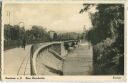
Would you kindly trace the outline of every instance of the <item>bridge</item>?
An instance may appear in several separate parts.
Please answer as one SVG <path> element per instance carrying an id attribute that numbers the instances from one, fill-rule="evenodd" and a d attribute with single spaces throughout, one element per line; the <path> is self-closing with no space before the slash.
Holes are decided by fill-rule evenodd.
<path id="1" fill-rule="evenodd" d="M 34 44 L 36 45 L 30 45 L 25 48 L 25 52 L 20 54 L 14 55 L 13 56 L 14 51 L 13 52 L 7 51 L 5 51 L 4 61 L 5 65 L 4 70 L 5 68 L 4 73 L 6 75 L 43 75 L 91 75 L 93 72 L 93 61 L 92 48 L 88 42 L 82 42 L 84 43 L 79 42 L 76 40 L 71 40 L 69 41 L 53 42 Z M 10 65 L 6 62 L 8 61 L 13 61 L 9 63 L 11 64 Z M 18 48 L 20 50 L 24 50 L 22 48 Z M 20 51 L 19 51 L 19 53 L 22 52 Z M 15 50 L 17 50 L 17 48 L 16 48 Z M 10 56 L 10 58 L 7 57 Z M 27 53 L 26 51 L 27 49 Z M 21 59 L 23 60 L 20 60 Z"/>

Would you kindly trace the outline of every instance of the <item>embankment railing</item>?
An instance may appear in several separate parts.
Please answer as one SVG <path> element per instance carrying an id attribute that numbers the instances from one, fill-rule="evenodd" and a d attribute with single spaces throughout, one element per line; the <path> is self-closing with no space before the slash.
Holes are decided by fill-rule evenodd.
<path id="1" fill-rule="evenodd" d="M 51 50 L 56 51 L 57 54 L 61 56 L 60 57 L 65 55 L 67 53 L 64 53 L 64 49 L 65 51 L 64 47 L 63 47 L 64 45 L 64 43 L 74 42 L 72 41 L 67 41 L 63 42 L 57 42 L 45 43 L 34 45 L 32 45 L 30 52 L 31 52 L 30 55 L 30 65 L 31 71 L 30 69 L 31 75 L 37 75 L 36 63 L 36 59 L 39 53 L 42 52 L 42 51 L 48 49 L 46 50 L 53 49 Z M 62 50 L 62 46 L 63 48 Z M 75 42 L 76 42 L 76 41 L 75 40 Z M 62 60 L 63 60 L 63 59 L 62 58 Z"/>
<path id="2" fill-rule="evenodd" d="M 49 49 L 54 49 L 54 46 L 60 45 L 61 47 L 61 42 L 55 42 L 51 43 L 47 43 L 41 46 L 39 46 L 39 48 L 35 46 L 34 48 L 34 44 L 31 48 L 30 61 L 31 71 L 31 75 L 36 75 L 37 74 L 36 63 L 36 59 L 38 55 L 42 50 L 48 49 L 51 48 Z M 59 51 L 58 52 L 61 56 L 61 51 Z M 58 47 L 57 49 L 59 49 Z M 60 50 L 61 50 L 61 49 L 60 48 Z"/>

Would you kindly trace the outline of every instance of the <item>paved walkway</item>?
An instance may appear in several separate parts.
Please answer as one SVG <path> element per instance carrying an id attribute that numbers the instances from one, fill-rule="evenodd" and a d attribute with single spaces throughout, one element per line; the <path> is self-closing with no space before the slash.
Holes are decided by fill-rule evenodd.
<path id="1" fill-rule="evenodd" d="M 76 48 L 71 50 L 67 57 L 66 58 L 63 65 L 63 71 L 64 75 L 88 75 L 92 74 L 92 68 L 93 70 L 92 62 L 93 64 L 92 57 L 92 50 L 91 46 L 89 49 L 89 45 L 86 43 L 82 43 L 84 44 L 80 44 L 79 47 Z M 16 48 L 8 50 L 4 52 L 4 75 L 30 75 L 30 51 L 31 45 L 27 45 L 29 46 L 26 46 L 25 50 L 22 48 Z M 56 59 L 56 58 L 52 56 L 53 57 L 51 57 L 50 53 L 48 57 L 48 53 L 45 54 L 47 54 L 46 58 L 42 57 L 41 62 L 42 64 L 42 58 L 44 62 L 45 60 L 49 61 L 52 61 L 53 67 L 54 68 L 59 67 L 56 65 L 62 64 L 61 61 L 57 60 Z M 51 66 L 52 68 L 51 63 L 47 62 L 49 63 L 44 63 L 47 64 L 50 68 Z M 48 75 L 48 72 L 45 74 Z M 50 73 L 49 73 L 50 75 L 52 74 Z M 52 58 L 49 58 L 50 57 Z M 58 62 L 55 62 L 56 61 Z"/>
<path id="2" fill-rule="evenodd" d="M 4 66 L 4 73 L 3 71 L 4 75 L 30 75 L 30 53 L 31 45 L 29 45 L 24 48 L 26 49 L 22 48 L 16 48 L 4 51 L 4 58 L 3 56 L 4 60 L 3 64 Z M 39 48 L 40 46 L 44 45 L 44 46 L 50 43 L 51 42 L 46 42 L 48 43 L 40 43 L 35 45 L 35 49 Z"/>
<path id="3" fill-rule="evenodd" d="M 16 48 L 8 50 L 7 49 L 4 53 L 4 75 L 30 75 L 30 51 L 31 45 L 27 45 L 25 49 L 21 48 Z"/>
<path id="4" fill-rule="evenodd" d="M 64 62 L 63 69 L 64 76 L 65 75 L 91 75 L 92 73 L 93 65 L 92 67 L 93 62 L 92 59 L 93 61 L 92 57 L 93 59 L 92 55 L 93 51 L 92 53 L 92 49 L 93 48 L 89 47 L 88 43 L 82 43 L 84 44 L 80 44 L 79 47 L 78 47 L 74 49 L 70 52 L 69 53 L 66 58 Z"/>

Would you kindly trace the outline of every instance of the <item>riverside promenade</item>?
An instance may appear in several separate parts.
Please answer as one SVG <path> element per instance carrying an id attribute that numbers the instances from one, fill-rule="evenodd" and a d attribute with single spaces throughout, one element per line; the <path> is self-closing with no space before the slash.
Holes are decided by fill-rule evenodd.
<path id="1" fill-rule="evenodd" d="M 36 66 L 38 73 L 37 71 L 37 75 L 91 75 L 93 70 L 93 56 L 92 47 L 87 43 L 79 43 L 76 47 L 72 48 L 70 48 L 70 50 L 67 55 L 64 56 L 64 60 L 60 60 L 62 59 L 58 58 L 59 56 L 58 52 L 57 55 L 53 55 L 55 54 L 46 49 L 44 50 L 40 53 L 39 54 L 36 60 L 37 63 Z M 4 52 L 4 75 L 31 75 L 30 70 L 31 72 L 30 59 L 30 53 L 31 45 L 27 45 L 25 49 L 21 48 L 16 48 L 8 50 Z M 38 44 L 36 45 L 37 47 L 49 44 L 50 43 L 41 43 L 43 44 Z"/>

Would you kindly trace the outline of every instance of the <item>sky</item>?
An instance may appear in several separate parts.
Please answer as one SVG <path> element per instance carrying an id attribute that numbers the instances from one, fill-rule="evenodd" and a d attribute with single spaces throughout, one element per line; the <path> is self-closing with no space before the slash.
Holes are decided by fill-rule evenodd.
<path id="1" fill-rule="evenodd" d="M 37 25 L 42 26 L 46 28 L 48 29 L 46 30 L 53 30 L 59 32 L 82 32 L 85 24 L 87 30 L 88 29 L 93 25 L 91 25 L 91 21 L 89 17 L 89 13 L 88 12 L 81 14 L 79 14 L 79 12 L 83 7 L 82 3 L 38 3 L 34 4 L 30 3 L 25 4 L 21 3 L 6 3 L 4 7 L 4 24 L 8 24 L 8 23 L 12 25 L 20 24 L 22 27 L 22 25 L 25 26 L 25 29 L 31 29 L 32 24 L 33 25 Z M 91 12 L 95 12 L 95 7 L 88 11 Z M 21 25 L 20 22 L 23 22 Z"/>

